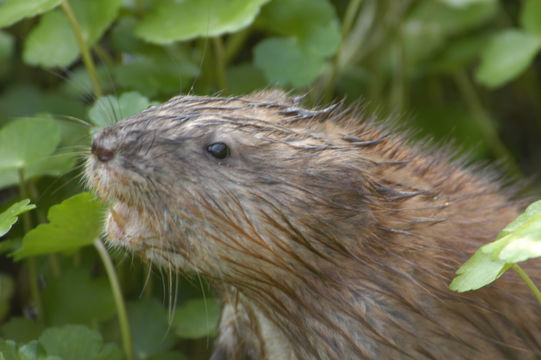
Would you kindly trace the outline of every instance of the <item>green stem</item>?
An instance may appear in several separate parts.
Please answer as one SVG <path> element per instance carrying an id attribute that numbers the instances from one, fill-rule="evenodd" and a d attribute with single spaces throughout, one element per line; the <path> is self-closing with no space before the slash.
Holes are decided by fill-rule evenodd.
<path id="1" fill-rule="evenodd" d="M 36 311 L 37 319 L 41 321 L 43 320 L 43 308 L 39 288 L 36 259 L 32 257 L 27 260 L 28 272 L 28 279 L 30 290 L 31 297 L 35 307 Z M 28 193 L 24 176 L 24 171 L 21 167 L 19 170 L 19 191 L 21 199 L 25 199 L 28 198 Z M 22 213 L 22 221 L 25 235 L 31 230 L 32 226 L 29 212 Z"/>
<path id="2" fill-rule="evenodd" d="M 512 155 L 500 139 L 491 121 L 489 114 L 484 108 L 478 95 L 473 85 L 464 71 L 457 71 L 454 75 L 454 79 L 469 110 L 489 147 L 496 156 L 504 160 L 508 168 L 509 172 L 516 176 L 521 176 L 521 170 Z"/>
<path id="3" fill-rule="evenodd" d="M 541 293 L 528 275 L 524 272 L 520 266 L 516 264 L 512 265 L 513 270 L 517 273 L 526 284 L 532 292 L 536 298 L 539 303 L 541 304 Z"/>
<path id="4" fill-rule="evenodd" d="M 216 61 L 216 75 L 218 90 L 222 90 L 227 88 L 226 72 L 225 67 L 225 59 L 224 48 L 223 43 L 221 37 L 213 37 L 214 51 L 214 57 Z"/>
<path id="5" fill-rule="evenodd" d="M 84 63 L 92 83 L 93 91 L 96 98 L 102 97 L 102 91 L 99 83 L 97 74 L 96 69 L 88 48 L 83 31 L 79 24 L 71 7 L 68 1 L 64 0 L 61 4 L 62 8 L 68 19 L 71 25 L 77 40 L 80 49 L 83 62 Z"/>
<path id="6" fill-rule="evenodd" d="M 362 0 L 350 0 L 344 16 L 344 19 L 342 24 L 340 45 L 334 58 L 330 72 L 327 77 L 324 87 L 324 100 L 327 102 L 331 101 L 334 93 L 334 83 L 342 65 L 342 59 L 344 46 L 351 30 L 352 25 L 360 7 Z"/>
<path id="7" fill-rule="evenodd" d="M 126 360 L 133 360 L 133 348 L 130 329 L 125 305 L 120 285 L 111 259 L 105 247 L 100 239 L 95 239 L 94 245 L 103 263 L 108 276 L 113 295 L 118 313 L 120 328 L 124 351 L 126 355 Z"/>
<path id="8" fill-rule="evenodd" d="M 224 46 L 224 61 L 225 65 L 229 64 L 237 54 L 243 47 L 250 33 L 250 27 L 240 31 L 232 34 L 229 36 L 227 41 Z"/>

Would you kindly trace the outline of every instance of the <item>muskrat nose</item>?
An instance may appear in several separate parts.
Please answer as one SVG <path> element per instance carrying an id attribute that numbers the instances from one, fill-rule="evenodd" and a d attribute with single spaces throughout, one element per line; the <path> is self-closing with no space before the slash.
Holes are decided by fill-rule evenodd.
<path id="1" fill-rule="evenodd" d="M 115 153 L 113 149 L 108 149 L 101 144 L 100 144 L 98 139 L 94 139 L 91 146 L 91 150 L 92 154 L 96 156 L 100 162 L 107 162 L 114 158 Z"/>

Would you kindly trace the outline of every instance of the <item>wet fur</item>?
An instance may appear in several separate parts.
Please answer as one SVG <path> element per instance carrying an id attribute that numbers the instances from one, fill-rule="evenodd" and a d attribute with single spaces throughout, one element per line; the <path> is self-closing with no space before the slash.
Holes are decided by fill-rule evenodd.
<path id="1" fill-rule="evenodd" d="M 510 273 L 491 286 L 465 295 L 447 290 L 457 268 L 482 244 L 493 240 L 502 227 L 517 215 L 524 204 L 510 200 L 510 191 L 504 190 L 490 171 L 466 167 L 434 148 L 411 145 L 404 137 L 338 106 L 308 111 L 280 92 L 272 91 L 234 98 L 181 96 L 122 121 L 96 135 L 95 145 L 115 152 L 114 160 L 101 162 L 91 155 L 87 164 L 88 179 L 100 197 L 128 205 L 122 230 L 110 219 L 107 226 L 113 244 L 136 252 L 149 260 L 183 272 L 198 272 L 212 280 L 222 297 L 223 311 L 212 359 L 532 359 L 541 357 L 540 308 L 521 281 Z M 229 145 L 232 155 L 224 160 L 213 159 L 205 150 L 208 144 L 220 141 Z M 528 270 L 534 276 L 539 272 L 533 263 Z"/>

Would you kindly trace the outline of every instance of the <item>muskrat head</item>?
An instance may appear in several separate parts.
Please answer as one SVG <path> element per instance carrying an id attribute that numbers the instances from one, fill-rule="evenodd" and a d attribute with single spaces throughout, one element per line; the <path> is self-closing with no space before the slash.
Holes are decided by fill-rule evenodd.
<path id="1" fill-rule="evenodd" d="M 330 108 L 321 110 L 305 110 L 278 93 L 261 93 L 244 97 L 230 98 L 180 96 L 106 128 L 95 136 L 86 169 L 88 181 L 99 196 L 111 203 L 105 229 L 111 242 L 139 253 L 149 260 L 167 264 L 184 270 L 193 269 L 212 275 L 227 273 L 223 267 L 228 265 L 240 268 L 251 260 L 287 264 L 287 253 L 302 256 L 303 252 L 326 254 L 329 247 L 347 247 L 331 241 L 347 224 L 371 223 L 371 219 L 364 201 L 370 182 L 364 175 L 367 168 L 375 166 L 372 161 L 352 154 L 351 141 L 362 143 L 363 139 L 345 134 L 344 128 L 329 120 L 336 111 Z"/>

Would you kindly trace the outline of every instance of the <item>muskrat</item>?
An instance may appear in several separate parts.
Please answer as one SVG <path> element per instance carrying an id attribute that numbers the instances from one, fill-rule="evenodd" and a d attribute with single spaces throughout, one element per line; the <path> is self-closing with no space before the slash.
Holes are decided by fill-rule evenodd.
<path id="1" fill-rule="evenodd" d="M 180 96 L 121 121 L 95 135 L 86 171 L 89 182 L 99 196 L 111 203 L 105 229 L 112 245 L 131 250 L 149 261 L 177 271 L 202 274 L 215 286 L 223 304 L 213 359 L 541 359 L 541 310 L 525 286 L 518 278 L 507 274 L 485 289 L 460 295 L 447 289 L 458 267 L 482 244 L 494 239 L 499 231 L 520 213 L 524 202 L 512 200 L 513 191 L 501 186 L 493 171 L 463 166 L 461 161 L 434 150 L 434 146 L 415 145 L 372 120 L 337 106 L 312 110 L 301 108 L 299 98 L 291 98 L 278 91 L 267 91 L 233 98 Z M 527 270 L 534 276 L 537 272 L 534 262 Z"/>

